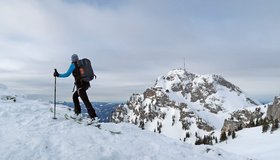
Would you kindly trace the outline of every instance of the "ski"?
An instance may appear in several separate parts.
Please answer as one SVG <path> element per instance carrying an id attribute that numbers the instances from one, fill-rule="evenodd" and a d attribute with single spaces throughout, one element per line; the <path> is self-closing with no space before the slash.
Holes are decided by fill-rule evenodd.
<path id="1" fill-rule="evenodd" d="M 114 131 L 107 129 L 102 128 L 101 124 L 96 123 L 98 124 L 94 123 L 94 124 L 87 125 L 89 126 L 93 126 L 98 128 L 98 129 L 106 131 L 112 134 L 113 135 L 121 134 L 121 131 Z"/>
<path id="2" fill-rule="evenodd" d="M 101 129 L 101 124 L 90 124 L 93 126 L 99 128 L 97 129 Z M 89 123 L 88 126 L 90 126 Z"/>
<path id="3" fill-rule="evenodd" d="M 66 114 L 65 113 L 64 117 L 66 120 L 70 120 L 69 116 Z"/>
<path id="4" fill-rule="evenodd" d="M 82 119 L 76 120 L 77 119 L 73 119 L 67 114 L 65 114 L 64 117 L 66 120 L 72 120 L 70 119 L 75 120 L 73 121 L 79 124 L 82 124 Z"/>
<path id="5" fill-rule="evenodd" d="M 96 123 L 87 124 L 87 126 L 93 126 L 98 128 L 101 129 L 101 124 L 94 122 Z"/>
<path id="6" fill-rule="evenodd" d="M 114 135 L 121 134 L 121 131 L 113 131 L 109 130 L 110 133 Z"/>
<path id="7" fill-rule="evenodd" d="M 102 125 L 98 123 L 94 123 L 90 124 L 86 124 L 86 126 L 92 126 L 104 131 L 106 131 L 112 134 L 112 135 L 116 135 L 121 134 L 121 131 L 114 131 L 107 129 L 102 128 Z M 65 114 L 64 117 L 66 120 L 71 120 L 72 118 L 67 114 Z M 81 120 L 77 120 L 73 119 L 74 121 L 75 122 L 79 124 L 84 124 L 82 122 L 82 118 Z"/>

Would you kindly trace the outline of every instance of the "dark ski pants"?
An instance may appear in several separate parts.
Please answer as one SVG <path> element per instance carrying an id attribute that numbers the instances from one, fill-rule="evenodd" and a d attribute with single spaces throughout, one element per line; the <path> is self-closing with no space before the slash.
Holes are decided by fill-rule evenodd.
<path id="1" fill-rule="evenodd" d="M 93 107 L 88 98 L 86 91 L 89 88 L 87 87 L 80 87 L 82 88 L 78 88 L 74 93 L 73 96 L 73 100 L 75 107 L 74 106 L 74 111 L 76 114 L 80 114 L 81 112 L 81 108 L 79 100 L 79 96 L 81 98 L 85 105 L 87 109 L 88 113 L 90 117 L 90 118 L 94 118 L 97 117 L 96 113 Z"/>

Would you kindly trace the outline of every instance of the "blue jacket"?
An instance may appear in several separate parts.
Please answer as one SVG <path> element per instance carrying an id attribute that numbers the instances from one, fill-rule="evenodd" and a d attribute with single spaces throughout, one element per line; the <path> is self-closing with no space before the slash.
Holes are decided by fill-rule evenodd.
<path id="1" fill-rule="evenodd" d="M 75 69 L 76 68 L 74 63 L 71 63 L 70 67 L 69 68 L 66 73 L 61 74 L 60 73 L 58 77 L 63 78 L 69 77 L 71 74 Z"/>
<path id="2" fill-rule="evenodd" d="M 76 65 L 73 63 L 72 62 L 69 68 L 66 73 L 61 74 L 60 73 L 58 77 L 61 78 L 65 78 L 70 76 L 72 72 L 75 79 L 75 84 L 77 88 L 86 88 L 86 89 L 90 87 L 90 83 L 88 82 L 84 82 L 86 81 L 79 80 L 77 76 L 78 76 L 77 73 L 74 72 L 78 72 L 76 68 Z"/>

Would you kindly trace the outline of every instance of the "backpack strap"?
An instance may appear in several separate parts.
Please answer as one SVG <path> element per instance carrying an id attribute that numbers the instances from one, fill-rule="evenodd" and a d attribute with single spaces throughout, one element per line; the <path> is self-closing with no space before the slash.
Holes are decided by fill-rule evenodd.
<path id="1" fill-rule="evenodd" d="M 74 63 L 75 67 L 75 68 L 77 72 L 76 71 L 77 77 L 75 77 L 75 81 L 80 81 L 80 83 L 83 83 L 83 81 L 82 81 L 79 69 L 77 62 Z"/>
<path id="2" fill-rule="evenodd" d="M 72 92 L 74 92 L 76 87 L 75 82 L 73 88 Z"/>

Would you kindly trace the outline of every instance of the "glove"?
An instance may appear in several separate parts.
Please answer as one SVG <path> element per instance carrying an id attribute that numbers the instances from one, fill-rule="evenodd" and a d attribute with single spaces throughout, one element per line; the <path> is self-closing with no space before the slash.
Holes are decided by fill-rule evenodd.
<path id="1" fill-rule="evenodd" d="M 55 70 L 53 74 L 54 77 L 59 77 L 59 74 L 55 68 Z"/>
<path id="2" fill-rule="evenodd" d="M 94 73 L 93 78 L 94 79 L 98 78 L 97 77 Z"/>

